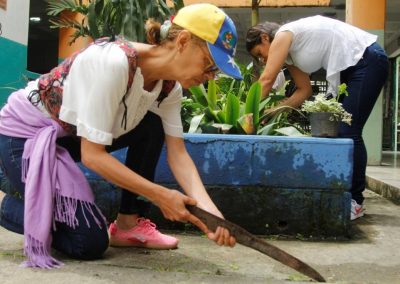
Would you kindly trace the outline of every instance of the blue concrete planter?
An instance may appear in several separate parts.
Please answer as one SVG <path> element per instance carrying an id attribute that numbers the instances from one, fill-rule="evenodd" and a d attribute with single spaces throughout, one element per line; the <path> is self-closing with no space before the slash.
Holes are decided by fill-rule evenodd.
<path id="1" fill-rule="evenodd" d="M 351 187 L 353 143 L 350 139 L 302 138 L 275 136 L 216 135 L 211 134 L 185 134 L 186 146 L 198 169 L 204 183 L 208 185 L 257 185 L 269 187 L 298 188 L 308 188 L 347 190 Z M 176 183 L 166 163 L 165 151 L 161 156 L 157 170 L 156 180 L 161 183 L 171 184 Z"/>
<path id="2" fill-rule="evenodd" d="M 301 234 L 305 236 L 349 236 L 350 194 L 346 191 L 351 187 L 353 143 L 350 139 L 300 138 L 273 136 L 262 136 L 187 134 L 185 138 L 186 146 L 196 165 L 209 193 L 226 218 L 237 223 L 255 234 L 287 234 L 292 235 Z M 98 201 L 104 210 L 110 215 L 119 202 L 114 199 L 119 197 L 118 190 L 105 183 L 101 183 L 94 174 L 86 170 L 85 173 L 92 182 Z M 166 162 L 166 154 L 164 149 L 157 168 L 156 181 L 171 188 L 178 188 Z M 156 207 L 150 214 L 161 227 L 168 228 L 183 229 L 183 224 L 164 221 Z M 119 160 L 124 161 L 125 149 L 114 153 Z"/>
<path id="3" fill-rule="evenodd" d="M 281 234 L 313 236 L 349 236 L 350 205 L 351 196 L 347 191 L 351 188 L 353 157 L 353 142 L 349 139 L 336 139 L 301 137 L 224 135 L 200 134 L 186 134 L 185 139 L 186 146 L 196 165 L 209 193 L 226 218 L 241 225 L 253 233 L 262 234 Z M 157 182 L 174 187 L 176 182 L 167 165 L 165 151 L 163 151 L 158 165 L 156 178 Z M 162 222 L 161 217 L 157 222 Z"/>
<path id="4" fill-rule="evenodd" d="M 255 234 L 280 234 L 295 235 L 300 234 L 304 236 L 345 237 L 349 236 L 350 218 L 350 194 L 347 192 L 351 185 L 353 144 L 351 139 L 300 138 L 273 136 L 212 135 L 204 134 L 190 135 L 186 134 L 185 139 L 186 146 L 196 165 L 210 195 L 227 219 L 237 223 Z M 93 187 L 97 203 L 110 221 L 114 219 L 118 209 L 121 191 L 84 167 L 81 167 Z M 157 168 L 156 181 L 171 188 L 178 188 L 166 162 L 166 154 L 164 149 Z M 154 207 L 149 215 L 161 228 L 184 229 L 184 225 L 180 223 L 172 223 L 163 219 L 158 209 Z M 113 153 L 113 155 L 123 162 L 125 158 L 126 149 Z M 2 188 L 8 187 L 3 181 Z"/>

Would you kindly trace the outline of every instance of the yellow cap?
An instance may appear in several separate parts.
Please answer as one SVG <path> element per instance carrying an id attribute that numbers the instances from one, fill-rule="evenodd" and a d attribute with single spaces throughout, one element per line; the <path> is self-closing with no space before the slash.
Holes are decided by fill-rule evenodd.
<path id="1" fill-rule="evenodd" d="M 185 6 L 179 10 L 177 14 L 173 19 L 173 23 L 187 30 L 201 39 L 205 40 L 211 55 L 218 68 L 224 72 L 224 73 L 237 79 L 242 79 L 242 76 L 238 67 L 233 60 L 236 51 L 237 39 L 237 32 L 234 24 L 230 17 L 217 7 L 211 4 L 204 3 Z"/>
<path id="2" fill-rule="evenodd" d="M 222 10 L 215 6 L 211 4 L 205 3 L 200 4 L 195 4 L 186 6 L 179 10 L 177 15 L 173 18 L 173 23 L 178 25 L 186 29 L 198 37 L 213 44 L 217 39 L 223 23 L 225 19 L 226 15 Z"/>

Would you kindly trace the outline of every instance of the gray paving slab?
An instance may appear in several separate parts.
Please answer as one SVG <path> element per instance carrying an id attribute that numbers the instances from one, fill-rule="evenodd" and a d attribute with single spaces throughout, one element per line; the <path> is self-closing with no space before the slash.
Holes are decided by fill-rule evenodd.
<path id="1" fill-rule="evenodd" d="M 23 237 L 0 228 L 0 283 L 55 283 L 144 283 L 148 284 L 157 283 L 306 283 L 310 280 L 293 270 L 255 251 L 239 245 L 232 249 L 217 246 L 200 235 L 176 234 L 180 239 L 179 250 L 159 251 L 131 248 L 110 248 L 101 260 L 84 262 L 68 259 L 60 255 L 56 255 L 66 263 L 61 269 L 44 270 L 20 268 L 19 265 L 24 258 L 22 254 Z M 284 240 L 269 237 L 268 241 L 305 261 L 314 267 L 331 283 L 400 283 L 400 207 L 368 190 L 366 199 L 367 215 L 353 223 L 354 236 L 351 240 L 308 241 L 299 236 L 298 239 Z"/>

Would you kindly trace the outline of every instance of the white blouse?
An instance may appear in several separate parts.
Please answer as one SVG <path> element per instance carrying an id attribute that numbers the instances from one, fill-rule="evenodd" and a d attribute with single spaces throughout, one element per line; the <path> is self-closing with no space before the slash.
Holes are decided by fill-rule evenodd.
<path id="1" fill-rule="evenodd" d="M 162 80 L 158 81 L 153 90 L 149 92 L 143 89 L 144 81 L 140 67 L 136 69 L 132 85 L 126 97 L 127 112 L 126 131 L 122 122 L 125 108 L 121 101 L 126 91 L 128 79 L 128 62 L 125 53 L 116 45 L 112 43 L 102 45 L 92 45 L 77 56 L 72 64 L 70 71 L 64 82 L 63 97 L 59 118 L 77 127 L 77 135 L 83 137 L 95 143 L 106 145 L 111 145 L 113 140 L 135 128 L 140 122 L 148 111 L 152 111 L 161 117 L 165 133 L 171 136 L 182 137 L 183 129 L 180 114 L 182 94 L 182 88 L 177 82 L 172 90 L 159 106 L 156 100 L 162 88 Z"/>
<path id="2" fill-rule="evenodd" d="M 296 66 L 304 72 L 309 74 L 323 68 L 327 71 L 326 77 L 331 89 L 336 95 L 338 86 L 340 83 L 340 72 L 351 66 L 356 65 L 363 55 L 365 49 L 377 40 L 377 36 L 366 32 L 358 28 L 341 21 L 321 16 L 312 16 L 288 23 L 280 27 L 277 33 L 286 31 L 290 31 L 293 35 L 292 43 L 289 50 L 289 54 L 285 64 Z"/>

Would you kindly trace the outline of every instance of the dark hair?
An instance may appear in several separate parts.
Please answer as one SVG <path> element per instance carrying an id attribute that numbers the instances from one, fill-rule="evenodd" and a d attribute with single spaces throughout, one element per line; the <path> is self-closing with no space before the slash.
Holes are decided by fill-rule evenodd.
<path id="1" fill-rule="evenodd" d="M 268 35 L 270 42 L 272 42 L 278 29 L 280 28 L 280 25 L 276 23 L 272 22 L 265 22 L 256 25 L 252 27 L 247 31 L 246 40 L 246 50 L 250 53 L 253 48 L 257 45 L 261 43 L 261 35 L 264 34 Z"/>

